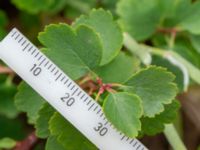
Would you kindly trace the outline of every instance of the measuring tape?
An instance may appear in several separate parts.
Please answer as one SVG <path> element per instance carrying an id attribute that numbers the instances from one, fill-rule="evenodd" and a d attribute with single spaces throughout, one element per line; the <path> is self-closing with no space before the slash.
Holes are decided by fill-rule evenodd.
<path id="1" fill-rule="evenodd" d="M 0 56 L 3 61 L 11 68 L 50 104 L 71 123 L 83 134 L 101 150 L 146 150 L 148 149 L 136 139 L 132 139 L 127 137 L 115 129 L 112 124 L 108 122 L 102 110 L 100 105 L 95 101 L 85 92 L 58 67 L 42 53 L 23 35 L 16 29 L 14 28 L 2 41 L 0 44 Z"/>

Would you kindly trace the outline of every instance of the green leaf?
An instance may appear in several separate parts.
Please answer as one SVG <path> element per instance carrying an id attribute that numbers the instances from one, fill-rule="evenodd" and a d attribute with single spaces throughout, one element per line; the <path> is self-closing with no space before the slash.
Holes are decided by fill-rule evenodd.
<path id="1" fill-rule="evenodd" d="M 197 67 L 200 68 L 200 62 L 199 57 L 200 59 L 200 54 L 195 51 L 191 44 L 188 40 L 188 38 L 178 38 L 177 37 L 176 42 L 174 45 L 173 51 L 177 52 L 178 54 L 184 58 Z"/>
<path id="2" fill-rule="evenodd" d="M 192 45 L 199 54 L 200 54 L 200 35 L 192 35 L 192 33 L 189 37 Z"/>
<path id="3" fill-rule="evenodd" d="M 8 19 L 4 11 L 0 10 L 0 27 L 5 27 L 8 23 Z"/>
<path id="4" fill-rule="evenodd" d="M 1 9 L 0 11 L 0 40 L 3 39 L 3 38 L 6 34 L 5 27 L 8 23 L 8 20 L 6 15 Z"/>
<path id="5" fill-rule="evenodd" d="M 168 124 L 173 122 L 177 115 L 177 110 L 179 109 L 180 105 L 178 101 L 177 100 L 173 100 L 171 104 L 169 104 L 165 105 L 165 109 L 162 113 L 155 116 L 154 118 L 144 117 L 141 119 L 142 125 L 142 133 L 148 135 L 154 135 L 159 133 L 163 131 L 166 123 L 167 124 Z"/>
<path id="6" fill-rule="evenodd" d="M 47 103 L 45 103 L 39 111 L 38 113 L 38 117 L 36 121 L 35 127 L 36 129 L 36 135 L 41 138 L 46 138 L 48 137 L 50 133 L 48 128 L 49 126 L 49 124 L 48 123 L 52 115 L 54 114 L 55 110 Z"/>
<path id="7" fill-rule="evenodd" d="M 107 9 L 110 10 L 114 15 L 116 12 L 115 13 L 116 9 L 116 5 L 119 0 L 103 0 L 101 1 L 103 5 L 103 6 L 107 11 Z"/>
<path id="8" fill-rule="evenodd" d="M 164 68 L 160 67 L 151 66 L 144 69 L 142 69 L 131 77 L 125 84 L 127 89 L 126 90 L 135 94 L 139 96 L 143 102 L 144 116 L 153 117 L 157 114 L 161 113 L 164 109 L 164 104 L 168 104 L 172 102 L 172 101 L 176 95 L 177 91 L 177 86 L 173 82 L 175 78 L 175 76 Z"/>
<path id="9" fill-rule="evenodd" d="M 173 28 L 184 19 L 188 12 L 187 10 L 190 8 L 191 2 L 190 0 L 172 0 L 162 1 L 158 0 L 160 10 L 162 11 L 162 22 L 161 26 L 167 27 L 169 28 Z"/>
<path id="10" fill-rule="evenodd" d="M 45 146 L 45 150 L 67 150 L 59 143 L 58 142 L 55 136 L 50 136 L 49 138 L 48 136 L 47 142 Z"/>
<path id="11" fill-rule="evenodd" d="M 120 17 L 120 25 L 121 23 L 123 29 L 136 39 L 139 40 L 144 40 L 150 37 L 155 31 L 157 26 L 158 26 L 160 19 L 160 9 L 158 6 L 158 1 L 156 0 L 139 0 L 141 1 L 135 0 L 120 0 L 117 6 L 117 11 Z"/>
<path id="12" fill-rule="evenodd" d="M 200 34 L 200 27 L 199 29 L 200 23 L 199 17 L 200 15 L 200 1 L 196 1 L 198 2 L 194 2 L 186 11 L 188 11 L 186 17 L 185 15 L 185 19 L 179 24 L 179 28 L 183 30 L 186 30 L 194 34 Z"/>
<path id="13" fill-rule="evenodd" d="M 55 0 L 12 0 L 12 3 L 19 9 L 27 11 L 27 12 L 32 14 L 36 14 L 42 11 L 43 11 L 53 4 Z"/>
<path id="14" fill-rule="evenodd" d="M 19 118 L 11 119 L 6 118 L 8 117 L 2 116 L 0 114 L 0 126 L 1 124 L 0 138 L 8 137 L 16 140 L 23 140 L 27 135 L 28 134 L 26 130 L 24 130 L 24 122 L 22 122 Z"/>
<path id="15" fill-rule="evenodd" d="M 0 149 L 9 149 L 14 148 L 15 144 L 16 146 L 16 141 L 10 138 L 2 138 L 4 139 L 0 139 Z"/>
<path id="16" fill-rule="evenodd" d="M 97 32 L 101 40 L 103 47 L 103 53 L 101 63 L 101 65 L 104 65 L 108 63 L 117 56 L 122 46 L 122 33 L 117 23 L 114 21 L 111 13 L 102 9 L 97 9 L 99 10 L 93 9 L 89 15 L 90 16 L 85 16 L 83 15 L 74 22 L 73 26 L 77 27 L 78 26 L 82 24 L 89 26 Z"/>
<path id="17" fill-rule="evenodd" d="M 103 106 L 103 110 L 105 114 L 105 115 L 108 119 L 117 129 L 121 131 L 127 136 L 132 138 L 137 136 L 138 134 L 138 132 L 141 128 L 141 123 L 139 119 L 142 115 L 142 106 L 140 98 L 136 95 L 131 94 L 123 92 L 118 92 L 120 93 L 110 93 L 106 99 L 105 100 Z"/>
<path id="18" fill-rule="evenodd" d="M 167 60 L 162 57 L 157 56 L 153 56 L 152 66 L 153 65 L 155 65 L 160 66 L 166 68 L 176 76 L 175 80 L 173 81 L 177 84 L 179 91 L 179 92 L 183 92 L 184 88 L 184 80 L 183 73 L 180 69 L 180 68 L 177 67 L 172 64 Z"/>
<path id="19" fill-rule="evenodd" d="M 15 118 L 18 114 L 19 113 L 14 104 L 14 96 L 17 90 L 15 85 L 11 83 L 9 84 L 5 83 L 5 80 L 4 82 L 0 84 L 0 94 L 1 92 L 0 97 L 0 114 L 2 114 L 9 118 Z"/>
<path id="20" fill-rule="evenodd" d="M 63 9 L 65 7 L 68 0 L 54 0 L 54 1 L 47 9 L 48 13 L 53 13 L 53 14 L 57 13 Z"/>
<path id="21" fill-rule="evenodd" d="M 86 14 L 93 8 L 96 7 L 97 3 L 97 1 L 91 0 L 83 0 L 85 1 L 81 0 L 68 0 L 66 1 L 68 6 L 66 10 L 68 11 L 68 13 L 72 13 L 72 12 L 69 11 L 73 11 L 71 10 L 75 11 L 73 13 Z"/>
<path id="22" fill-rule="evenodd" d="M 119 54 L 113 61 L 106 65 L 98 68 L 95 71 L 98 75 L 103 81 L 105 83 L 122 83 L 126 81 L 138 68 L 139 70 L 138 66 L 138 62 L 139 63 L 137 59 L 126 54 L 127 53 L 121 52 Z M 119 72 L 120 70 L 120 74 Z"/>
<path id="23" fill-rule="evenodd" d="M 16 95 L 15 99 L 15 103 L 18 109 L 22 111 L 27 113 L 29 123 L 35 123 L 36 120 L 38 116 L 38 112 L 42 106 L 42 104 L 46 101 L 38 94 L 28 85 L 24 82 L 22 82 L 19 86 L 17 95 Z"/>
<path id="24" fill-rule="evenodd" d="M 50 124 L 49 128 L 51 132 L 52 135 L 56 136 L 59 143 L 61 143 L 64 148 L 70 150 L 78 149 L 79 150 L 97 150 L 97 148 L 85 137 L 76 129 L 65 119 L 59 114 L 55 112 L 49 123 Z"/>
<path id="25" fill-rule="evenodd" d="M 96 68 L 100 63 L 102 52 L 102 48 L 99 37 L 98 36 L 93 30 L 86 26 L 82 25 L 75 29 L 73 29 L 69 26 L 66 24 L 59 24 L 57 25 L 53 24 L 55 25 L 50 25 L 45 28 L 45 31 L 40 33 L 38 39 L 39 37 L 40 42 L 47 48 L 45 52 L 48 57 L 56 64 L 67 74 L 72 78 L 75 79 L 79 78 L 89 71 L 90 71 Z"/>

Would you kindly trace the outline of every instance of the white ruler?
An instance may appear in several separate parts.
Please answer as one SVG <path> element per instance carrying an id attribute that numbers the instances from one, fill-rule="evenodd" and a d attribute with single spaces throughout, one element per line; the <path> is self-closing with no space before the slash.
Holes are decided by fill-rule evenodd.
<path id="1" fill-rule="evenodd" d="M 136 139 L 132 139 L 127 137 L 121 133 L 116 130 L 107 120 L 102 111 L 101 107 L 89 96 L 72 80 L 60 69 L 50 60 L 42 53 L 24 36 L 16 29 L 13 29 L 2 41 L 0 44 L 0 56 L 3 61 L 11 68 L 23 79 L 49 103 L 81 132 L 93 143 L 101 150 L 148 150 Z"/>

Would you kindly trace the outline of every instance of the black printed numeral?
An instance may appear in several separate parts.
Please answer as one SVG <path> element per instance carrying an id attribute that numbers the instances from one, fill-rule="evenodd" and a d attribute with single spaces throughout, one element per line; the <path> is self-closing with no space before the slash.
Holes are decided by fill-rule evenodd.
<path id="1" fill-rule="evenodd" d="M 32 72 L 34 76 L 38 76 L 42 71 L 42 68 L 40 67 L 36 64 L 34 64 L 32 68 L 31 67 L 30 72 Z"/>
<path id="2" fill-rule="evenodd" d="M 94 130 L 99 133 L 100 137 L 101 136 L 107 135 L 106 134 L 108 131 L 109 130 L 105 127 L 104 127 L 102 123 L 98 123 L 98 126 L 93 128 L 95 129 Z"/>
<path id="3" fill-rule="evenodd" d="M 60 98 L 62 102 L 65 102 L 67 106 L 71 106 L 75 103 L 75 99 L 72 97 L 71 97 L 69 93 L 66 93 L 65 96 L 64 96 Z"/>

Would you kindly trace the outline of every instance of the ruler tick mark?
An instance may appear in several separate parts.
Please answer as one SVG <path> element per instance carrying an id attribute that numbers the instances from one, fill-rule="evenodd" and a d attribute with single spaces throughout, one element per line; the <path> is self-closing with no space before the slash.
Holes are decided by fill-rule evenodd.
<path id="1" fill-rule="evenodd" d="M 71 87 L 69 86 L 73 83 L 71 82 L 70 82 L 67 87 Z"/>
<path id="2" fill-rule="evenodd" d="M 78 90 L 78 88 L 76 88 L 72 94 L 72 97 Z"/>
<path id="3" fill-rule="evenodd" d="M 36 49 L 34 49 L 34 51 L 30 54 L 33 55 L 35 53 Z"/>
<path id="4" fill-rule="evenodd" d="M 75 86 L 74 84 L 70 90 L 73 90 Z"/>
<path id="5" fill-rule="evenodd" d="M 70 80 L 68 78 L 64 83 L 64 85 L 68 83 L 67 82 Z"/>
<path id="6" fill-rule="evenodd" d="M 39 66 L 40 66 L 45 62 L 46 58 L 45 58 L 40 62 Z"/>
<path id="7" fill-rule="evenodd" d="M 98 115 L 101 111 L 101 110 L 100 108 L 97 112 Z"/>
<path id="8" fill-rule="evenodd" d="M 133 139 L 129 142 L 129 144 L 133 144 L 131 143 L 135 140 Z"/>
<path id="9" fill-rule="evenodd" d="M 43 56 L 42 54 L 38 59 L 38 62 Z"/>
<path id="10" fill-rule="evenodd" d="M 54 80 L 56 81 L 61 77 L 62 73 L 58 74 L 60 75 Z"/>
<path id="11" fill-rule="evenodd" d="M 86 102 L 88 98 L 87 96 L 84 100 L 84 102 Z"/>
<path id="12" fill-rule="evenodd" d="M 103 111 L 100 116 L 101 117 L 103 117 L 104 113 L 103 115 Z"/>
<path id="13" fill-rule="evenodd" d="M 25 50 L 30 44 L 29 42 L 23 49 L 24 52 Z"/>
<path id="14" fill-rule="evenodd" d="M 133 147 L 135 147 L 136 146 L 138 142 L 136 140 L 135 143 L 134 142 Z"/>
<path id="15" fill-rule="evenodd" d="M 126 137 L 124 136 L 120 139 L 122 140 Z"/>
<path id="16" fill-rule="evenodd" d="M 45 67 L 48 65 L 49 61 L 48 60 L 44 66 Z"/>
<path id="17" fill-rule="evenodd" d="M 64 76 L 60 81 L 62 82 L 66 77 Z"/>
<path id="18" fill-rule="evenodd" d="M 107 121 L 104 123 L 105 127 L 108 123 L 108 121 Z"/>
<path id="19" fill-rule="evenodd" d="M 29 53 L 33 47 L 32 45 L 28 50 Z"/>
<path id="20" fill-rule="evenodd" d="M 26 40 L 20 45 L 23 46 L 27 41 Z"/>
<path id="21" fill-rule="evenodd" d="M 54 74 L 54 76 L 58 74 L 59 70 L 57 70 Z"/>
<path id="22" fill-rule="evenodd" d="M 96 111 L 97 107 L 98 109 L 98 104 L 94 109 L 93 111 Z"/>
<path id="23" fill-rule="evenodd" d="M 82 93 L 81 89 L 77 95 L 78 96 Z"/>
<path id="24" fill-rule="evenodd" d="M 23 40 L 23 36 L 18 42 L 19 43 Z"/>
<path id="25" fill-rule="evenodd" d="M 20 35 L 19 33 L 15 38 L 16 41 L 17 39 Z"/>
<path id="26" fill-rule="evenodd" d="M 86 104 L 89 105 L 90 104 L 92 100 L 91 100 Z"/>
<path id="27" fill-rule="evenodd" d="M 80 99 L 83 99 L 85 95 L 85 94 L 84 92 Z"/>
<path id="28" fill-rule="evenodd" d="M 57 68 L 55 67 L 50 71 L 52 72 Z"/>
<path id="29" fill-rule="evenodd" d="M 135 149 L 138 150 L 141 146 L 142 145 L 137 145 L 139 146 Z"/>
<path id="30" fill-rule="evenodd" d="M 95 104 L 94 102 L 88 109 L 88 112 Z"/>
<path id="31" fill-rule="evenodd" d="M 52 65 L 51 63 L 47 69 L 49 70 L 51 68 L 53 64 Z"/>
<path id="32" fill-rule="evenodd" d="M 18 32 L 16 31 L 10 36 L 12 37 Z"/>
<path id="33" fill-rule="evenodd" d="M 38 51 L 34 57 L 36 58 L 39 54 L 39 53 Z"/>

